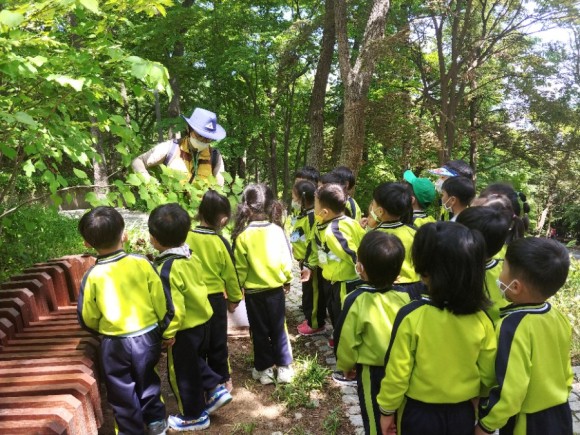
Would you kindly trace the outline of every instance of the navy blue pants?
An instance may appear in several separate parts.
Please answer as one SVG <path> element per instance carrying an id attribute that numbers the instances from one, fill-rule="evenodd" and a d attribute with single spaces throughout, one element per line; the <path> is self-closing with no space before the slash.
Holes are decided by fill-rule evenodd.
<path id="1" fill-rule="evenodd" d="M 230 370 L 228 356 L 227 329 L 228 324 L 227 311 L 227 301 L 222 293 L 217 294 L 209 294 L 208 298 L 213 310 L 213 314 L 209 321 L 209 338 L 207 348 L 203 355 L 211 369 L 220 376 L 220 383 L 223 383 L 230 379 Z"/>
<path id="2" fill-rule="evenodd" d="M 381 382 L 385 372 L 384 366 L 372 366 L 357 364 L 356 368 L 357 382 L 357 390 L 363 423 L 365 430 L 365 434 L 381 434 L 380 421 L 381 414 L 377 400 L 377 396 L 380 390 Z M 370 402 L 366 399 L 370 397 Z"/>
<path id="3" fill-rule="evenodd" d="M 324 287 L 326 281 L 322 276 L 322 270 L 317 266 L 311 273 L 311 278 L 307 281 L 302 283 L 302 304 L 305 317 L 309 326 L 314 329 L 315 329 L 325 326 L 326 310 L 326 301 Z"/>
<path id="4" fill-rule="evenodd" d="M 207 347 L 209 324 L 205 323 L 196 327 L 176 332 L 175 343 L 168 351 L 168 368 L 170 385 L 177 399 L 180 413 L 189 418 L 196 419 L 200 417 L 206 406 L 205 397 L 205 392 L 216 387 L 220 381 L 220 377 L 210 369 L 202 355 Z"/>
<path id="5" fill-rule="evenodd" d="M 327 307 L 332 326 L 335 327 L 340 317 L 342 306 L 341 296 L 342 294 L 346 295 L 354 290 L 359 285 L 363 283 L 360 279 L 355 281 L 345 282 L 339 281 L 332 283 L 325 281 L 325 291 Z"/>
<path id="6" fill-rule="evenodd" d="M 517 424 L 519 427 L 523 422 L 519 422 L 518 419 L 525 418 L 526 435 L 572 435 L 573 431 L 573 427 L 571 410 L 568 402 L 535 413 L 525 414 L 520 414 L 511 418 L 506 425 L 500 429 L 500 435 L 512 435 Z"/>
<path id="7" fill-rule="evenodd" d="M 474 407 L 471 401 L 467 401 L 455 404 L 433 404 L 407 398 L 402 414 L 400 433 L 403 435 L 473 435 L 476 420 Z"/>
<path id="8" fill-rule="evenodd" d="M 254 350 L 254 365 L 257 370 L 262 371 L 275 365 L 280 366 L 286 366 L 292 363 L 292 352 L 285 321 L 285 295 L 282 288 L 278 288 L 245 295 L 246 307 Z"/>
<path id="9" fill-rule="evenodd" d="M 101 364 L 104 374 L 104 379 L 107 390 L 107 399 L 113 410 L 119 435 L 123 434 L 130 435 L 145 434 L 144 425 L 167 418 L 165 406 L 161 399 L 161 386 L 160 379 L 155 369 L 161 355 L 161 331 L 157 328 L 142 335 L 135 337 L 103 337 L 101 345 Z"/>

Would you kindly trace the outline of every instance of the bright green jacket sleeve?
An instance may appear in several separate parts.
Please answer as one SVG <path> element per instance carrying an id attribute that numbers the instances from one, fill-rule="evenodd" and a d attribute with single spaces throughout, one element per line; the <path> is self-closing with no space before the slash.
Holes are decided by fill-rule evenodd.
<path id="1" fill-rule="evenodd" d="M 383 232 L 397 236 L 403 245 L 405 252 L 405 258 L 400 273 L 395 282 L 398 283 L 411 283 L 420 281 L 420 277 L 416 272 L 412 260 L 412 247 L 416 231 L 413 227 L 404 224 L 400 222 L 383 222 L 376 227 L 375 230 Z"/>
<path id="2" fill-rule="evenodd" d="M 365 231 L 357 221 L 345 216 L 340 216 L 327 223 L 323 226 L 319 226 L 319 233 L 321 237 L 323 255 L 326 260 L 323 264 L 320 260 L 321 257 L 319 249 L 319 265 L 322 269 L 323 273 L 323 277 L 331 282 L 344 281 L 350 281 L 358 278 L 355 269 L 357 258 L 356 252 L 365 233 Z"/>
<path id="3" fill-rule="evenodd" d="M 486 311 L 495 325 L 500 321 L 500 309 L 508 305 L 509 303 L 503 296 L 497 284 L 496 280 L 498 279 L 501 272 L 503 261 L 495 259 L 493 259 L 486 264 L 485 283 L 485 288 L 492 305 L 490 308 L 486 309 Z"/>

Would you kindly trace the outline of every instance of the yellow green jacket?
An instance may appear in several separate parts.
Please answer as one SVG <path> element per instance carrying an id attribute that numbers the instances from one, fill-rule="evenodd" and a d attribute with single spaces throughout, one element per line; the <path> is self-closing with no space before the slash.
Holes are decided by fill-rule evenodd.
<path id="1" fill-rule="evenodd" d="M 297 261 L 302 261 L 306 259 L 312 251 L 314 245 L 316 244 L 311 236 L 312 229 L 315 225 L 314 214 L 314 209 L 310 209 L 296 216 L 296 218 L 290 232 L 290 241 L 294 257 Z"/>
<path id="2" fill-rule="evenodd" d="M 503 261 L 501 260 L 493 259 L 488 261 L 485 268 L 486 269 L 485 278 L 485 287 L 488 297 L 492 301 L 492 306 L 486 310 L 486 311 L 495 325 L 500 321 L 500 309 L 508 305 L 509 303 L 503 296 L 497 284 L 497 280 L 501 272 Z"/>
<path id="3" fill-rule="evenodd" d="M 427 214 L 426 212 L 418 210 L 414 210 L 416 211 L 413 211 L 412 219 L 412 223 L 416 228 L 420 228 L 423 225 L 436 222 L 435 218 Z"/>
<path id="4" fill-rule="evenodd" d="M 213 229 L 201 226 L 198 226 L 189 232 L 186 241 L 192 253 L 197 256 L 201 263 L 201 279 L 207 287 L 208 294 L 217 294 L 226 292 L 229 301 L 233 303 L 239 302 L 243 297 L 233 259 L 233 252 L 229 243 L 225 238 L 217 233 Z"/>
<path id="5" fill-rule="evenodd" d="M 292 281 L 292 255 L 290 245 L 282 228 L 268 221 L 252 221 L 238 236 L 234 242 L 234 253 L 235 265 L 241 285 L 248 294 L 270 289 L 278 288 Z"/>
<path id="6" fill-rule="evenodd" d="M 412 247 L 416 231 L 413 227 L 397 221 L 395 222 L 381 222 L 374 230 L 397 236 L 402 243 L 405 250 L 405 258 L 401 268 L 401 272 L 395 282 L 398 283 L 411 283 L 420 281 L 420 276 L 415 271 L 412 260 Z"/>
<path id="7" fill-rule="evenodd" d="M 79 322 L 86 329 L 97 334 L 112 336 L 129 336 L 138 335 L 157 326 L 161 328 L 164 337 L 170 337 L 166 329 L 174 316 L 174 307 L 169 289 L 164 287 L 160 278 L 152 264 L 143 256 L 127 253 L 121 250 L 108 255 L 97 257 L 96 264 L 85 273 L 81 283 L 77 311 Z"/>
<path id="8" fill-rule="evenodd" d="M 362 217 L 362 212 L 360 207 L 354 198 L 350 196 L 348 196 L 345 206 L 345 215 L 357 221 L 359 223 Z"/>

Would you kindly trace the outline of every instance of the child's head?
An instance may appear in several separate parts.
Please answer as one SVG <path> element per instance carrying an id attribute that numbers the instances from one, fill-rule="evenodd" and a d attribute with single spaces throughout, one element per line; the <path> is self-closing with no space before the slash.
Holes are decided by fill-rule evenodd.
<path id="1" fill-rule="evenodd" d="M 338 184 L 332 183 L 330 184 L 325 184 L 318 188 L 315 193 L 315 215 L 320 217 L 323 222 L 327 221 L 338 215 L 343 215 L 346 206 L 347 196 L 342 186 Z"/>
<path id="2" fill-rule="evenodd" d="M 123 240 L 124 229 L 125 225 L 124 220 L 120 213 L 112 207 L 108 206 L 100 206 L 91 210 L 82 216 L 78 225 L 78 229 L 86 244 L 92 247 L 98 251 L 119 248 Z"/>
<path id="3" fill-rule="evenodd" d="M 250 221 L 267 220 L 277 225 L 282 226 L 282 221 L 284 209 L 283 205 L 278 201 L 275 198 L 271 188 L 264 184 L 251 184 L 246 187 L 242 193 L 241 201 L 238 205 L 234 229 L 232 233 L 232 238 L 235 239 L 243 230 Z"/>
<path id="4" fill-rule="evenodd" d="M 316 190 L 316 186 L 311 182 L 306 180 L 302 180 L 295 183 L 293 187 L 292 194 L 292 202 L 293 208 L 297 211 L 303 211 L 312 208 L 314 205 L 314 195 Z"/>
<path id="5" fill-rule="evenodd" d="M 408 222 L 412 215 L 412 203 L 410 190 L 406 184 L 391 182 L 385 182 L 376 187 L 373 192 L 373 199 L 369 208 L 369 225 L 372 229 L 381 222 L 399 220 L 403 222 Z"/>
<path id="6" fill-rule="evenodd" d="M 464 177 L 469 179 L 473 181 L 474 177 L 474 173 L 473 170 L 469 164 L 462 160 L 454 160 L 446 162 L 442 167 L 431 170 L 428 172 L 439 177 L 435 183 L 435 187 L 437 192 L 441 193 L 441 189 L 443 182 L 450 178 L 455 177 Z"/>
<path id="7" fill-rule="evenodd" d="M 472 207 L 463 211 L 457 218 L 457 222 L 460 223 L 473 230 L 477 230 L 481 232 L 486 242 L 486 256 L 488 260 L 500 251 L 505 243 L 511 224 L 511 220 L 505 213 L 490 207 Z"/>
<path id="8" fill-rule="evenodd" d="M 231 206 L 229 200 L 224 196 L 218 193 L 214 190 L 210 189 L 205 193 L 199 206 L 198 215 L 199 220 L 213 229 L 219 229 L 225 227 L 231 216 Z"/>
<path id="9" fill-rule="evenodd" d="M 338 166 L 332 170 L 332 174 L 333 173 L 339 176 L 341 180 L 341 185 L 343 185 L 346 190 L 349 191 L 354 188 L 356 181 L 354 174 L 351 169 L 346 166 Z"/>
<path id="10" fill-rule="evenodd" d="M 449 211 L 453 211 L 462 210 L 469 206 L 475 195 L 475 188 L 472 180 L 461 176 L 449 178 L 442 184 L 442 196 L 441 200 L 444 207 Z"/>
<path id="11" fill-rule="evenodd" d="M 377 231 L 373 231 L 366 234 L 361 241 L 357 254 L 358 258 L 357 268 L 362 277 L 372 285 L 378 288 L 390 288 L 399 274 L 405 257 L 405 250 L 399 238 L 393 235 Z"/>
<path id="12" fill-rule="evenodd" d="M 328 172 L 330 173 L 323 174 L 319 179 L 318 183 L 318 187 L 328 184 L 336 184 L 340 185 L 344 188 L 344 182 L 342 177 L 336 173 L 334 172 Z"/>
<path id="13" fill-rule="evenodd" d="M 456 314 L 470 314 L 487 307 L 489 302 L 484 291 L 485 267 L 486 261 L 485 242 L 481 233 L 454 222 L 438 222 L 421 226 L 416 234 L 412 249 L 412 257 L 416 271 L 420 274 L 428 289 L 432 300 L 440 309 L 446 308 Z"/>
<path id="14" fill-rule="evenodd" d="M 301 180 L 305 180 L 310 181 L 316 185 L 320 177 L 320 174 L 318 170 L 312 166 L 304 166 L 296 171 L 294 178 L 295 183 Z"/>
<path id="15" fill-rule="evenodd" d="M 428 207 L 434 200 L 436 196 L 435 188 L 429 179 L 417 177 L 412 171 L 408 170 L 403 173 L 404 179 L 411 185 L 413 200 L 419 208 L 424 209 Z"/>
<path id="16" fill-rule="evenodd" d="M 181 246 L 185 241 L 191 226 L 191 219 L 188 213 L 178 203 L 171 203 L 162 205 L 156 207 L 151 213 L 148 220 L 148 226 L 150 234 L 155 241 L 152 240 L 155 248 L 160 250 L 164 248 L 167 249 Z"/>
<path id="17" fill-rule="evenodd" d="M 480 198 L 493 198 L 497 195 L 505 195 L 510 200 L 514 214 L 521 219 L 524 229 L 524 233 L 529 228 L 529 219 L 527 215 L 530 211 L 530 207 L 527 201 L 526 195 L 521 192 L 517 192 L 510 184 L 504 183 L 495 183 L 486 187 L 479 195 Z M 521 236 L 523 238 L 523 231 Z M 520 206 L 520 200 L 522 204 Z"/>
<path id="18" fill-rule="evenodd" d="M 545 300 L 554 295 L 565 283 L 568 275 L 570 264 L 569 254 L 566 248 L 555 240 L 533 237 L 516 239 L 508 245 L 503 268 L 500 277 L 500 288 L 508 299 L 517 303 L 531 302 L 528 298 Z"/>

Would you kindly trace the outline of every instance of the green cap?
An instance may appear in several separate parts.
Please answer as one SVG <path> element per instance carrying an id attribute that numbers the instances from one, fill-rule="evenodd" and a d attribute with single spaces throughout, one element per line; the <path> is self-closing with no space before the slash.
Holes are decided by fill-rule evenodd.
<path id="1" fill-rule="evenodd" d="M 414 194 L 417 200 L 421 206 L 426 206 L 433 202 L 436 196 L 435 188 L 433 184 L 429 179 L 425 178 L 419 178 L 410 170 L 404 171 L 403 177 L 406 181 L 410 183 L 413 189 Z"/>

